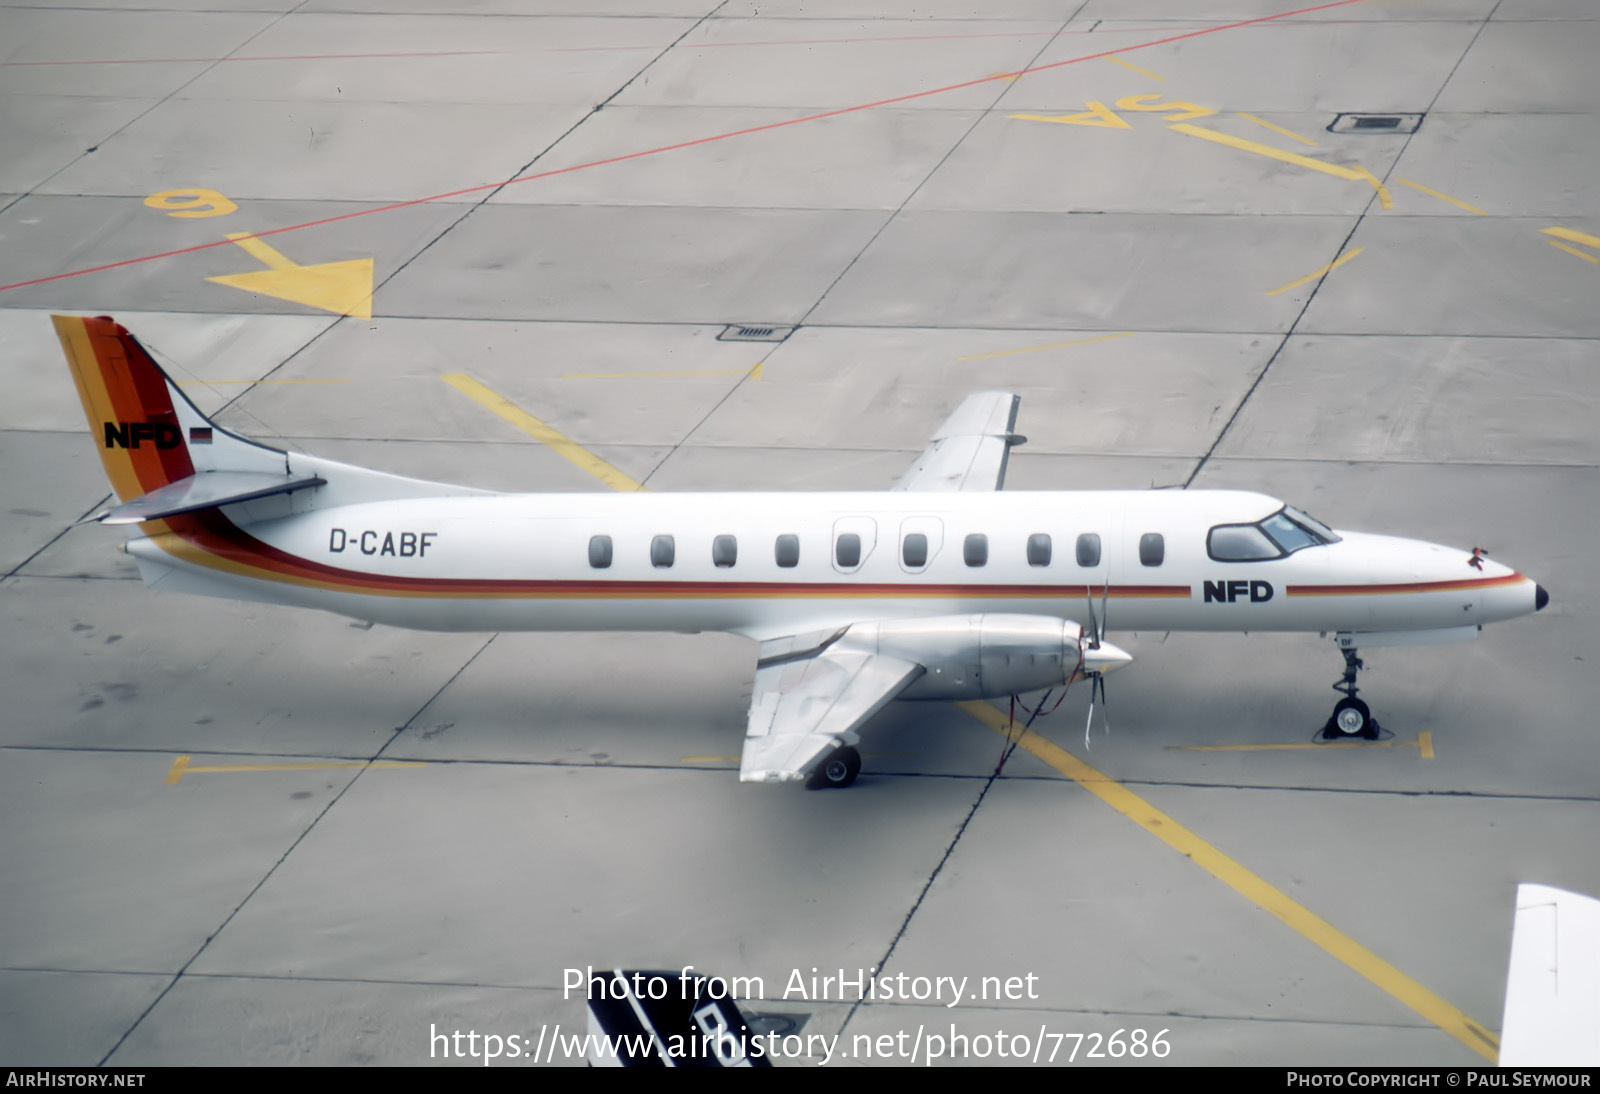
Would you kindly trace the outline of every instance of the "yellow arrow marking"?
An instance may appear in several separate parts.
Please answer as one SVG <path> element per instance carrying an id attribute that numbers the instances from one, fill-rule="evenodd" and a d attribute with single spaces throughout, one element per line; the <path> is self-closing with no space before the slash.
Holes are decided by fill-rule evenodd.
<path id="1" fill-rule="evenodd" d="M 1383 741 L 1351 741 L 1253 744 L 1197 746 L 1166 746 L 1168 750 L 1207 751 L 1245 751 L 1302 750 L 1340 748 L 1372 748 L 1417 747 L 1423 759 L 1435 759 L 1431 731 L 1422 731 L 1416 740 L 1408 741 L 1393 740 Z"/>
<path id="2" fill-rule="evenodd" d="M 380 761 L 336 762 L 293 764 L 196 766 L 190 764 L 191 756 L 178 756 L 166 778 L 167 785 L 176 785 L 185 774 L 316 770 L 350 768 L 420 768 L 428 765 L 422 762 Z"/>
<path id="3" fill-rule="evenodd" d="M 373 258 L 301 266 L 250 233 L 228 233 L 227 237 L 270 268 L 264 271 L 209 277 L 209 281 L 250 292 L 298 303 L 337 314 L 371 318 L 371 299 L 373 291 Z"/>
<path id="4" fill-rule="evenodd" d="M 1498 1056 L 1498 1038 L 1466 1014 L 1342 932 L 1127 789 L 1057 745 L 1030 730 L 1012 725 L 1005 714 L 984 702 L 971 701 L 954 704 L 1066 776 L 1209 873 L 1447 1033 L 1493 1063 Z"/>
<path id="5" fill-rule="evenodd" d="M 558 454 L 613 488 L 622 491 L 640 491 L 645 489 L 643 485 L 600 457 L 588 451 L 576 442 L 521 409 L 465 373 L 457 373 L 441 377 L 444 381 L 549 447 Z"/>
<path id="6" fill-rule="evenodd" d="M 1061 348 L 1088 344 L 1123 338 L 1132 337 L 1132 332 L 1125 332 L 1060 343 L 958 357 L 958 361 L 975 360 Z"/>
<path id="7" fill-rule="evenodd" d="M 1318 278 L 1351 260 L 1362 252 L 1363 248 L 1358 247 L 1352 249 L 1332 262 L 1303 277 L 1274 289 L 1266 292 L 1268 296 L 1276 295 L 1292 289 Z"/>
<path id="8" fill-rule="evenodd" d="M 1064 116 L 1048 116 L 1028 114 L 1016 114 L 1007 116 L 1014 119 L 1031 120 L 1096 127 L 1130 129 L 1131 125 L 1122 119 L 1099 101 L 1091 101 L 1085 104 L 1090 108 L 1087 112 Z"/>
<path id="9" fill-rule="evenodd" d="M 1593 247 L 1600 248 L 1600 238 L 1580 231 L 1559 227 L 1542 228 L 1541 233 Z M 1553 239 L 1545 241 L 1558 249 L 1592 263 L 1600 265 L 1599 258 Z"/>
<path id="10" fill-rule="evenodd" d="M 1541 233 L 1574 242 L 1600 248 L 1600 238 L 1580 231 L 1559 227 L 1549 227 L 1541 230 Z"/>
<path id="11" fill-rule="evenodd" d="M 1546 240 L 1550 245 L 1567 253 L 1575 256 L 1592 263 L 1600 265 L 1600 258 L 1589 254 L 1567 245 L 1554 240 Z"/>

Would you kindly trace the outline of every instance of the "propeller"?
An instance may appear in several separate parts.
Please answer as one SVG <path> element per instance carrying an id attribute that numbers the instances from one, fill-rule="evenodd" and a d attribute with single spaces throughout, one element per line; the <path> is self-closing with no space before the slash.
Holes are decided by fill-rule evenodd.
<path id="1" fill-rule="evenodd" d="M 1099 653 L 1102 649 L 1107 617 L 1107 597 L 1109 589 L 1109 570 L 1102 586 L 1101 610 L 1097 619 L 1089 586 L 1085 586 L 1085 594 L 1090 623 L 1089 650 Z M 1097 696 L 1102 706 L 1109 705 L 1105 686 L 1105 668 L 1085 669 L 1090 682 L 1090 699 L 1085 727 L 1085 750 L 1090 749 L 1090 735 Z M 1102 709 L 1102 716 L 1108 736 L 1111 730 L 1108 714 Z"/>

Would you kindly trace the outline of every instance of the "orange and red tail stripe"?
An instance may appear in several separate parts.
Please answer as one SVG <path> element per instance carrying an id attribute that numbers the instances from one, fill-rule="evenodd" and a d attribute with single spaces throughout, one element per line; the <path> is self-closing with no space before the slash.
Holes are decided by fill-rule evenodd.
<path id="1" fill-rule="evenodd" d="M 166 377 L 140 344 L 121 326 L 107 317 L 91 318 L 56 315 L 53 320 L 106 471 L 118 500 L 129 501 L 195 473 L 186 443 L 162 449 L 154 444 L 121 445 L 113 442 L 111 432 L 123 432 L 128 423 L 143 423 L 180 429 Z"/>

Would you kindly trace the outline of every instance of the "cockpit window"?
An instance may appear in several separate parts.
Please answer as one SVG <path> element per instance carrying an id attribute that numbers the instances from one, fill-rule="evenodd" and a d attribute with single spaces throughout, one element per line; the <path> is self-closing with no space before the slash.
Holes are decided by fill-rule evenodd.
<path id="1" fill-rule="evenodd" d="M 1260 523 L 1271 539 L 1281 546 L 1285 553 L 1291 553 L 1304 547 L 1316 545 L 1318 540 L 1311 532 L 1290 520 L 1284 513 L 1280 512 Z"/>
<path id="2" fill-rule="evenodd" d="M 1269 559 L 1279 557 L 1282 552 L 1266 535 L 1260 528 L 1254 525 L 1225 525 L 1212 528 L 1208 537 L 1208 552 L 1212 559 L 1220 561 L 1245 561 Z"/>
<path id="3" fill-rule="evenodd" d="M 1337 542 L 1340 538 L 1324 525 L 1298 510 L 1287 507 L 1254 524 L 1224 525 L 1211 528 L 1207 543 L 1209 556 L 1216 561 L 1255 561 L 1284 557 L 1302 549 Z"/>
<path id="4" fill-rule="evenodd" d="M 1286 506 L 1283 511 L 1288 517 L 1301 526 L 1315 533 L 1319 536 L 1322 543 L 1333 543 L 1340 542 L 1341 538 L 1329 527 L 1303 511 L 1291 506 Z"/>

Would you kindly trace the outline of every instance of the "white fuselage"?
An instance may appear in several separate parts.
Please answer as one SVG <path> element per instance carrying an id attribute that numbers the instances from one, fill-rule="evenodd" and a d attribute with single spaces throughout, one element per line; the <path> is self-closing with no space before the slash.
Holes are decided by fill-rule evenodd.
<path id="1" fill-rule="evenodd" d="M 1216 525 L 1259 521 L 1283 505 L 1265 495 L 1227 491 L 1095 491 L 1091 492 L 598 494 L 478 495 L 327 505 L 267 519 L 243 506 L 224 512 L 285 560 L 277 569 L 220 566 L 164 532 L 129 544 L 151 581 L 183 591 L 295 604 L 404 627 L 449 631 L 570 630 L 731 631 L 763 638 L 870 620 L 986 612 L 1047 615 L 1087 622 L 1089 598 L 1111 630 L 1274 631 L 1407 631 L 1470 627 L 1534 611 L 1535 584 L 1489 559 L 1469 567 L 1469 551 L 1405 539 L 1343 531 L 1341 540 L 1266 561 L 1222 562 L 1208 557 L 1207 532 Z M 1161 536 L 1160 563 L 1141 562 L 1141 538 Z M 1079 564 L 1079 536 L 1098 536 L 1100 557 Z M 799 550 L 795 565 L 779 565 L 779 537 L 793 537 Z M 858 562 L 841 564 L 839 538 L 859 536 Z M 986 538 L 983 564 L 969 564 L 969 535 Z M 671 564 L 662 567 L 663 549 L 656 537 L 672 537 Z M 609 537 L 609 566 L 592 565 L 605 553 L 594 537 Z M 917 540 L 924 536 L 925 559 L 917 566 Z"/>

